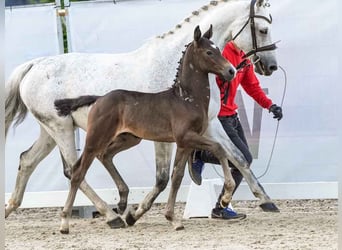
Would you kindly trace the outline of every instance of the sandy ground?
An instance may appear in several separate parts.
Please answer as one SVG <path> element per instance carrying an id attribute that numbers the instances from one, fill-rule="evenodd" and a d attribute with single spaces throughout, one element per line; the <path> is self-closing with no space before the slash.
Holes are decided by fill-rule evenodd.
<path id="1" fill-rule="evenodd" d="M 205 218 L 200 218 L 184 220 L 185 230 L 175 231 L 164 217 L 164 204 L 155 204 L 134 226 L 122 229 L 111 229 L 106 225 L 103 217 L 93 219 L 72 217 L 69 235 L 63 235 L 59 233 L 59 215 L 62 208 L 20 209 L 5 220 L 6 237 L 5 242 L 5 249 L 42 249 L 46 250 L 55 249 L 105 250 L 110 249 L 226 249 L 230 250 L 259 249 L 287 249 L 310 250 L 315 249 L 326 250 L 337 249 L 338 232 L 337 227 L 337 217 L 338 207 L 337 200 L 284 200 L 275 202 L 282 211 L 278 213 L 265 213 L 260 210 L 256 201 L 236 201 L 232 204 L 237 211 L 247 213 L 247 219 L 236 222 Z M 183 215 L 184 203 L 178 203 L 175 212 L 179 215 Z"/>

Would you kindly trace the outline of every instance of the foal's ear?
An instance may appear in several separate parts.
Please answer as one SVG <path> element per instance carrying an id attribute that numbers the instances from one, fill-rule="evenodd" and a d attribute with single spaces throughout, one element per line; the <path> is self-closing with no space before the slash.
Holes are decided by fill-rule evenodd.
<path id="1" fill-rule="evenodd" d="M 201 32 L 199 26 L 196 26 L 196 27 L 194 31 L 194 41 L 197 41 L 195 42 L 199 41 L 200 37 L 201 39 Z"/>
<path id="2" fill-rule="evenodd" d="M 211 38 L 213 34 L 212 29 L 212 25 L 210 25 L 210 28 L 204 33 L 203 37 L 208 38 L 206 39 L 210 39 Z"/>

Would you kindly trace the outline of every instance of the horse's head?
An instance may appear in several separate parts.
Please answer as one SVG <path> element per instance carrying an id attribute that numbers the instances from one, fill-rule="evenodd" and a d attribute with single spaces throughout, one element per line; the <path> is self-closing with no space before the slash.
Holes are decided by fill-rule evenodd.
<path id="1" fill-rule="evenodd" d="M 230 62 L 225 59 L 222 55 L 219 49 L 210 39 L 213 33 L 211 24 L 210 27 L 202 36 L 199 26 L 196 27 L 194 31 L 194 40 L 190 49 L 194 50 L 193 51 L 193 58 L 192 63 L 197 65 L 203 72 L 215 74 L 228 81 L 232 80 L 235 76 L 237 70 L 232 66 Z"/>
<path id="2" fill-rule="evenodd" d="M 248 55 L 252 55 L 252 61 L 255 61 L 255 71 L 262 75 L 270 75 L 278 68 L 274 50 L 276 48 L 271 39 L 271 30 L 272 18 L 269 12 L 269 6 L 268 0 L 252 0 L 246 11 L 247 16 L 242 16 L 231 25 L 231 36 L 234 40 L 235 44 Z"/>

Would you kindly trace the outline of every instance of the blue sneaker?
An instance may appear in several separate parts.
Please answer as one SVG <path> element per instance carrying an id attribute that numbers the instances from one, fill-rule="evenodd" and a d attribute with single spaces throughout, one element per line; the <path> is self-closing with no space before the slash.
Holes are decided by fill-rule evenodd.
<path id="1" fill-rule="evenodd" d="M 246 218 L 246 214 L 238 213 L 231 209 L 232 208 L 227 207 L 225 208 L 216 208 L 212 209 L 212 212 L 211 217 L 215 219 L 236 220 L 241 220 Z"/>
<path id="2" fill-rule="evenodd" d="M 189 174 L 193 182 L 198 185 L 201 185 L 202 179 L 201 174 L 203 170 L 204 164 L 204 163 L 201 159 L 197 158 L 196 157 L 196 151 L 194 151 L 191 164 L 188 166 Z"/>

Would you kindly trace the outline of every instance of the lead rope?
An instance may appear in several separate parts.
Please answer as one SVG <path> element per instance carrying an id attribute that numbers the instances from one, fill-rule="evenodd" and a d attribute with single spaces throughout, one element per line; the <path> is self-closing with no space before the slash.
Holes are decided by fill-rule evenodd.
<path id="1" fill-rule="evenodd" d="M 264 176 L 266 175 L 270 168 L 270 164 L 273 156 L 275 145 L 278 134 L 279 127 L 279 123 L 280 121 L 278 119 L 276 128 L 275 133 L 275 134 L 271 151 L 269 159 L 265 170 L 261 175 L 256 178 L 259 179 Z M 284 100 L 286 92 L 287 82 L 287 75 L 285 69 L 279 65 L 279 67 L 282 71 L 284 75 L 284 88 L 282 97 L 280 105 L 281 109 L 283 106 Z"/>

